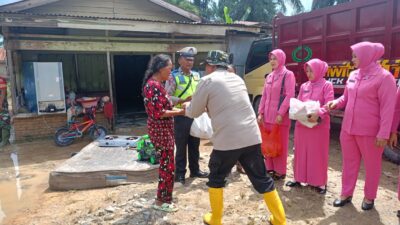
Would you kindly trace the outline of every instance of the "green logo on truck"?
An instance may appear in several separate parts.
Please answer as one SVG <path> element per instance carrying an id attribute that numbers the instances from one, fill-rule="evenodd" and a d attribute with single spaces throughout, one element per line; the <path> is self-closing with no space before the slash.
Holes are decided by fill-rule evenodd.
<path id="1" fill-rule="evenodd" d="M 304 62 L 310 60 L 312 56 L 312 51 L 310 47 L 306 46 L 299 46 L 293 50 L 292 53 L 292 58 L 294 62 Z M 307 54 L 303 59 L 297 56 L 297 55 L 299 52 L 302 53 L 302 50 L 306 51 Z"/>

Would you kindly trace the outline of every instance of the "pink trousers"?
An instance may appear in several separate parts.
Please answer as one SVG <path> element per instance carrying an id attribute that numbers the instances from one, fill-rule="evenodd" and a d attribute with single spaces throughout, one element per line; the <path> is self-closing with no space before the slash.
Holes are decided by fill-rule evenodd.
<path id="1" fill-rule="evenodd" d="M 286 175 L 287 165 L 288 148 L 289 138 L 290 126 L 280 126 L 280 133 L 282 145 L 282 153 L 280 156 L 272 158 L 268 157 L 266 157 L 265 162 L 267 170 L 272 170 L 282 175 Z M 273 124 L 266 123 L 265 126 L 266 129 L 272 129 Z"/>
<path id="2" fill-rule="evenodd" d="M 309 128 L 302 126 L 295 126 L 294 143 L 295 148 L 294 153 L 294 177 L 295 181 L 299 182 L 306 183 L 313 186 L 322 186 L 327 184 L 328 170 L 328 163 L 330 132 L 329 128 Z"/>
<path id="3" fill-rule="evenodd" d="M 365 174 L 364 195 L 366 199 L 373 200 L 376 198 L 379 181 L 381 174 L 381 167 L 383 148 L 379 148 L 375 146 L 376 137 L 351 135 L 342 130 L 340 135 L 340 139 L 342 150 L 342 187 L 341 196 L 347 197 L 348 196 L 352 196 L 354 191 L 359 171 L 361 158 L 364 162 Z"/>

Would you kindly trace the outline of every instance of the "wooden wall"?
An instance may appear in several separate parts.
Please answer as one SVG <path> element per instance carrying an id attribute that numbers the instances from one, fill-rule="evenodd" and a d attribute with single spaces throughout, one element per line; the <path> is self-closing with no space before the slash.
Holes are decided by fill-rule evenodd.
<path id="1" fill-rule="evenodd" d="M 190 21 L 190 20 L 173 12 L 147 0 L 62 0 L 50 4 L 26 10 L 25 12 L 35 13 L 56 14 L 75 16 L 90 16 L 99 17 L 116 18 L 141 19 L 163 21 Z"/>

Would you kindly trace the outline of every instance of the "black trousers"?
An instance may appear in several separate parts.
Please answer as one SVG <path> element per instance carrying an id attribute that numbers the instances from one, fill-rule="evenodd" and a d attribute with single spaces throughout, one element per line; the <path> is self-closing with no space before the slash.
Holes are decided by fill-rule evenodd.
<path id="1" fill-rule="evenodd" d="M 183 116 L 175 116 L 174 119 L 174 124 L 175 138 L 176 150 L 175 163 L 176 161 L 175 177 L 185 176 L 186 172 L 187 158 L 188 156 L 189 165 L 189 169 L 191 173 L 196 173 L 199 169 L 199 159 L 200 155 L 199 151 L 200 139 L 196 137 L 190 136 L 190 129 L 193 122 L 193 119 Z"/>
<path id="2" fill-rule="evenodd" d="M 206 185 L 212 188 L 221 188 L 225 186 L 226 182 L 226 178 L 232 168 L 238 160 L 240 162 L 248 177 L 256 191 L 260 193 L 264 193 L 272 191 L 275 189 L 273 180 L 266 172 L 265 164 L 264 163 L 264 159 L 261 153 L 261 145 L 259 144 L 257 145 L 249 146 L 244 148 L 233 150 L 223 151 L 214 149 L 211 154 L 209 164 L 210 173 L 209 176 L 209 180 Z"/>

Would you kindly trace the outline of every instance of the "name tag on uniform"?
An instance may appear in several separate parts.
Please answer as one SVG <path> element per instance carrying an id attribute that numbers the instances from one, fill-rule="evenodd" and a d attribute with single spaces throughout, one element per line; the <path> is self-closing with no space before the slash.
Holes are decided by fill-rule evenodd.
<path id="1" fill-rule="evenodd" d="M 304 90 L 303 93 L 309 93 L 311 91 L 309 90 Z"/>
<path id="2" fill-rule="evenodd" d="M 355 80 L 349 79 L 348 81 L 351 83 L 355 83 Z"/>

